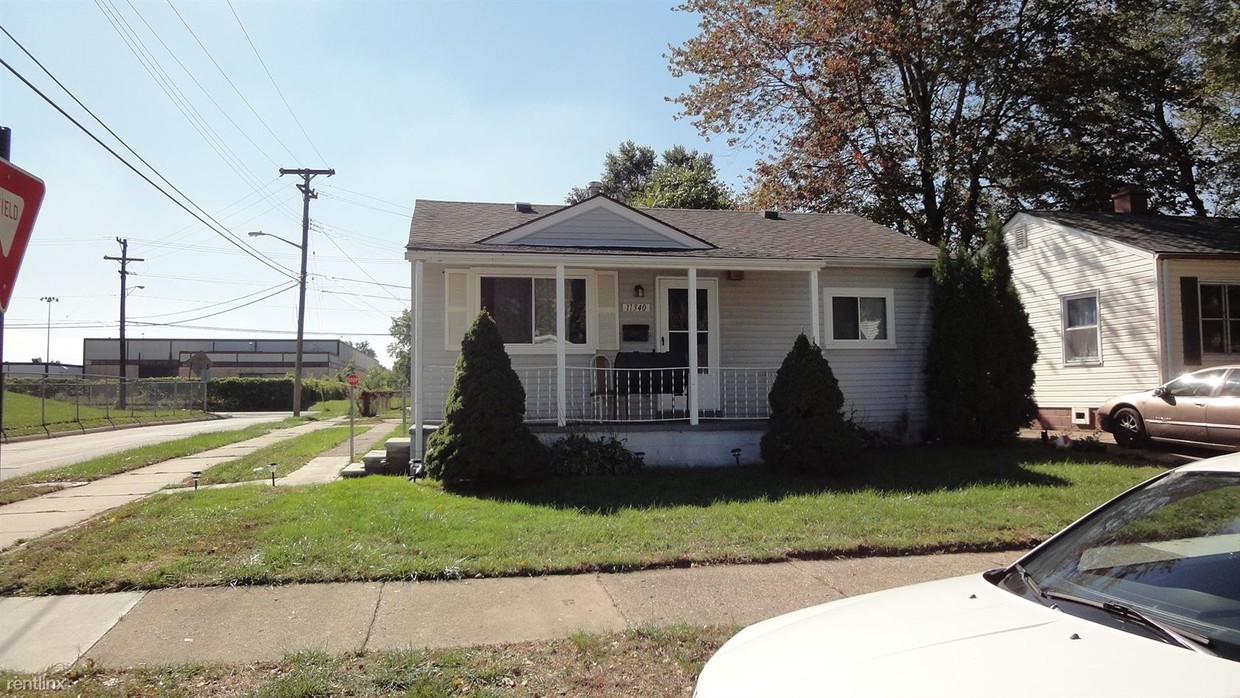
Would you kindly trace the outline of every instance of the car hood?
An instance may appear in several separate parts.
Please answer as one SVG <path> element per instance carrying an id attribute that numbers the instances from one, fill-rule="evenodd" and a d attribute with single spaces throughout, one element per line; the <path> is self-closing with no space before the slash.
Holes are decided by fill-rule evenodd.
<path id="1" fill-rule="evenodd" d="M 1122 404 L 1131 404 L 1135 405 L 1139 408 L 1145 404 L 1149 400 L 1154 399 L 1154 389 L 1147 390 L 1130 393 L 1114 397 L 1107 400 L 1099 407 L 1099 411 L 1109 413 L 1114 406 Z"/>
<path id="2" fill-rule="evenodd" d="M 978 574 L 875 593 L 813 607 L 750 626 L 728 641 L 707 664 L 698 680 L 697 698 L 738 698 L 742 696 L 987 696 L 1240 696 L 1240 664 L 1166 644 L 1081 619 L 996 588 Z"/>

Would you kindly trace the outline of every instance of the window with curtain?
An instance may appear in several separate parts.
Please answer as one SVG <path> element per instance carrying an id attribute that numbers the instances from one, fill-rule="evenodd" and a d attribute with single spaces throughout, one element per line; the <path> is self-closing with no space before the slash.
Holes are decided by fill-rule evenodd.
<path id="1" fill-rule="evenodd" d="M 1240 284 L 1203 283 L 1199 285 L 1200 303 L 1200 318 L 1202 351 L 1206 353 L 1225 354 L 1240 353 Z"/>
<path id="2" fill-rule="evenodd" d="M 894 329 L 892 325 L 894 295 L 890 289 L 876 289 L 856 290 L 840 289 L 825 291 L 827 319 L 827 337 L 826 346 L 868 348 L 894 348 Z"/>
<path id="3" fill-rule="evenodd" d="M 1063 351 L 1065 365 L 1096 365 L 1101 363 L 1098 295 L 1096 291 L 1066 296 L 1061 299 L 1061 309 L 1063 328 Z"/>
<path id="4" fill-rule="evenodd" d="M 553 344 L 557 341 L 555 307 L 555 278 L 484 276 L 480 278 L 480 295 L 481 307 L 489 312 L 494 319 L 505 344 L 528 345 Z M 565 303 L 564 312 L 567 342 L 571 344 L 587 344 L 586 279 L 571 278 L 565 280 Z"/>

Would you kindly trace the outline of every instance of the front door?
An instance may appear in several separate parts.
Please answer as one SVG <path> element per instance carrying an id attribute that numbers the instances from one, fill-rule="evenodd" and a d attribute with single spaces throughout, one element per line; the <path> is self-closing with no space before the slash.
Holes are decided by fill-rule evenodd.
<path id="1" fill-rule="evenodd" d="M 698 402 L 700 410 L 719 410 L 719 369 L 717 279 L 700 277 L 697 281 L 697 328 L 691 331 L 689 324 L 688 278 L 659 278 L 657 282 L 659 303 L 658 314 L 658 352 L 675 352 L 686 358 L 684 365 L 688 366 L 688 352 L 691 346 L 696 348 L 698 365 Z M 684 396 L 663 396 L 661 400 L 661 409 L 685 410 L 689 406 Z"/>

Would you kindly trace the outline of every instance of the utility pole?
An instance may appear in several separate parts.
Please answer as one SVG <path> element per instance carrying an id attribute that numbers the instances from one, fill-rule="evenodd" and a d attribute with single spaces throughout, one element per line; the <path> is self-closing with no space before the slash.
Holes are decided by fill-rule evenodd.
<path id="1" fill-rule="evenodd" d="M 295 362 L 293 402 L 293 416 L 300 416 L 303 372 L 303 346 L 305 303 L 307 276 L 307 263 L 310 199 L 317 199 L 317 193 L 309 186 L 312 178 L 319 175 L 330 176 L 335 174 L 334 169 L 296 169 L 280 168 L 280 175 L 296 175 L 303 178 L 303 182 L 297 185 L 303 196 L 303 211 L 302 234 L 300 249 L 301 260 Z"/>
<path id="2" fill-rule="evenodd" d="M 3 423 L 3 408 L 5 389 L 5 374 L 3 358 L 4 326 L 5 313 L 0 310 L 0 429 L 2 429 Z M 7 160 L 11 160 L 11 128 L 4 126 L 0 126 L 0 158 Z"/>
<path id="3" fill-rule="evenodd" d="M 58 298 L 50 296 L 40 297 L 40 301 L 48 303 L 47 328 L 47 342 L 43 361 L 45 370 L 41 388 L 41 423 L 46 426 L 46 416 L 45 412 L 46 392 L 47 383 L 49 375 L 50 353 L 50 337 L 51 307 L 53 302 L 59 302 Z"/>
<path id="4" fill-rule="evenodd" d="M 127 252 L 128 240 L 117 237 L 117 241 L 121 246 L 122 252 L 120 257 L 104 256 L 105 260 L 119 261 L 121 265 L 120 270 L 120 314 L 119 345 L 120 353 L 118 399 L 118 409 L 125 409 L 127 400 L 126 395 L 127 354 L 126 333 L 126 303 L 127 293 L 126 289 L 128 272 L 127 263 L 131 261 L 145 261 L 144 259 L 128 257 Z"/>

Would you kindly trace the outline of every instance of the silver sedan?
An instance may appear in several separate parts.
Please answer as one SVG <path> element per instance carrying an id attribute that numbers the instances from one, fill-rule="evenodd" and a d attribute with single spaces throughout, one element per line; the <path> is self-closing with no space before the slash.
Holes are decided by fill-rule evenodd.
<path id="1" fill-rule="evenodd" d="M 1123 395 L 1106 401 L 1097 411 L 1100 428 L 1113 434 L 1120 446 L 1137 446 L 1149 440 L 1187 444 L 1240 451 L 1240 366 L 1213 367 L 1186 374 L 1152 390 Z"/>

